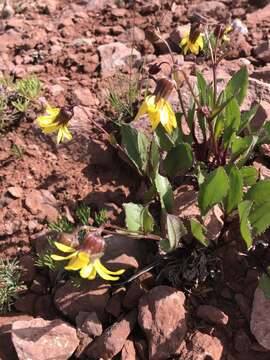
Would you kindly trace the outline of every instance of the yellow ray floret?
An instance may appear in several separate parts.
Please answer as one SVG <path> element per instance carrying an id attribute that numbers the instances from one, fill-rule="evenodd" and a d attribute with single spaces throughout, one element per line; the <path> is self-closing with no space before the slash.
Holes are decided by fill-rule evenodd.
<path id="1" fill-rule="evenodd" d="M 146 114 L 148 115 L 152 126 L 153 132 L 157 127 L 160 122 L 167 132 L 167 133 L 171 134 L 172 130 L 177 127 L 176 117 L 169 102 L 163 98 L 159 99 L 156 103 L 156 96 L 154 95 L 147 96 L 139 109 L 138 113 L 135 118 L 136 120 L 143 115 Z"/>
<path id="2" fill-rule="evenodd" d="M 111 271 L 101 264 L 100 259 L 96 257 L 91 257 L 91 254 L 85 251 L 81 251 L 57 242 L 54 242 L 55 246 L 61 251 L 65 253 L 70 253 L 66 256 L 62 256 L 54 254 L 51 255 L 52 259 L 58 261 L 65 260 L 69 260 L 68 264 L 65 267 L 66 270 L 76 271 L 80 271 L 80 275 L 82 278 L 91 280 L 95 279 L 96 275 L 97 274 L 105 280 L 115 281 L 119 280 L 119 275 L 123 274 L 125 270 L 121 269 L 117 271 Z"/>
<path id="3" fill-rule="evenodd" d="M 37 122 L 40 127 L 41 127 L 43 132 L 46 134 L 52 133 L 54 132 L 58 132 L 57 137 L 57 143 L 58 143 L 62 142 L 65 138 L 69 140 L 73 139 L 72 138 L 72 135 L 68 129 L 68 121 L 63 121 L 63 117 L 61 115 L 61 109 L 59 108 L 53 108 L 49 105 L 47 105 L 46 108 L 46 114 L 37 118 Z"/>
<path id="4" fill-rule="evenodd" d="M 194 55 L 198 55 L 199 53 L 203 48 L 204 43 L 202 34 L 199 34 L 195 41 L 191 41 L 190 37 L 190 33 L 189 31 L 185 33 L 180 43 L 180 47 L 183 48 L 184 55 L 185 55 L 189 52 L 193 53 Z"/>

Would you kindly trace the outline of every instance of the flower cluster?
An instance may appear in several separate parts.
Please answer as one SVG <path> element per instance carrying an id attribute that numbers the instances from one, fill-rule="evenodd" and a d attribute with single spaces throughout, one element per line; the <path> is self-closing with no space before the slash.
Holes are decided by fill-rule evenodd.
<path id="1" fill-rule="evenodd" d="M 42 129 L 45 134 L 53 133 L 54 132 L 58 132 L 57 137 L 57 143 L 61 142 L 65 139 L 70 140 L 72 139 L 72 135 L 68 129 L 68 123 L 70 119 L 71 119 L 73 115 L 73 111 L 67 108 L 54 108 L 47 104 L 46 109 L 46 114 L 37 118 L 37 123 Z"/>
<path id="2" fill-rule="evenodd" d="M 69 271 L 79 271 L 79 273 L 82 278 L 91 280 L 95 279 L 97 274 L 105 280 L 115 281 L 119 280 L 119 275 L 123 274 L 125 270 L 121 269 L 117 271 L 111 271 L 104 266 L 101 262 L 100 259 L 103 255 L 104 248 L 105 244 L 103 238 L 99 234 L 95 233 L 90 233 L 85 236 L 81 245 L 77 248 L 70 246 L 64 244 L 59 242 L 54 242 L 55 247 L 62 252 L 70 255 L 63 256 L 56 254 L 51 255 L 52 259 L 56 261 L 64 261 L 69 260 L 67 264 L 64 268 Z"/>

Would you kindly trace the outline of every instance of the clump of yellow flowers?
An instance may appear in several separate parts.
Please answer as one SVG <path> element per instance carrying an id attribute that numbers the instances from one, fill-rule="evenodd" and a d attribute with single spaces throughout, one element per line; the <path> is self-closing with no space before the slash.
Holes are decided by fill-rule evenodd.
<path id="1" fill-rule="evenodd" d="M 52 259 L 56 261 L 62 261 L 69 260 L 68 264 L 64 268 L 67 270 L 75 271 L 79 271 L 79 273 L 82 278 L 91 280 L 95 279 L 97 274 L 105 280 L 115 281 L 119 280 L 119 275 L 123 274 L 125 270 L 121 269 L 117 271 L 111 271 L 104 266 L 99 259 L 103 256 L 103 254 L 105 243 L 102 237 L 97 233 L 89 233 L 84 236 L 82 244 L 78 247 L 69 246 L 60 242 L 54 242 L 55 247 L 62 252 L 70 255 L 63 256 L 56 254 L 51 255 Z"/>
<path id="2" fill-rule="evenodd" d="M 54 108 L 47 104 L 46 107 L 46 115 L 40 116 L 36 120 L 38 124 L 42 129 L 42 131 L 46 134 L 57 132 L 57 143 L 61 142 L 65 139 L 70 140 L 72 139 L 72 135 L 68 129 L 68 123 L 70 119 L 71 119 L 73 115 L 73 111 L 66 107 L 60 108 Z"/>
<path id="3" fill-rule="evenodd" d="M 148 95 L 145 99 L 140 107 L 138 112 L 134 120 L 136 121 L 138 118 L 145 114 L 147 114 L 150 120 L 152 126 L 153 132 L 160 123 L 165 129 L 167 133 L 172 134 L 173 129 L 177 127 L 177 123 L 175 114 L 170 104 L 167 100 L 167 98 L 170 94 L 174 86 L 172 82 L 165 78 L 163 78 L 157 81 L 156 89 L 153 95 Z"/>
<path id="4" fill-rule="evenodd" d="M 191 24 L 191 26 L 190 30 L 185 31 L 182 39 L 180 42 L 180 46 L 183 50 L 184 55 L 185 55 L 189 52 L 193 53 L 194 55 L 198 55 L 201 50 L 203 50 L 204 44 L 203 34 L 200 31 L 200 24 L 197 22 L 195 22 Z"/>

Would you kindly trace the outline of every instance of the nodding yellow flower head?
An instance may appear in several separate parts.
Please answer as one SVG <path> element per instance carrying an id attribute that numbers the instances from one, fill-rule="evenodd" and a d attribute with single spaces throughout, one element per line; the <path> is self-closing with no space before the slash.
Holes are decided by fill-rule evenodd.
<path id="1" fill-rule="evenodd" d="M 228 36 L 233 30 L 232 26 L 230 25 L 225 26 L 224 24 L 218 24 L 215 29 L 214 32 L 214 37 L 215 35 L 216 39 L 220 39 L 224 42 L 228 42 L 230 41 L 230 37 Z"/>
<path id="2" fill-rule="evenodd" d="M 47 103 L 46 110 L 46 114 L 37 118 L 37 124 L 41 127 L 43 132 L 47 134 L 55 132 L 58 132 L 57 137 L 57 143 L 61 142 L 65 139 L 72 140 L 72 135 L 68 129 L 68 123 L 70 119 L 71 119 L 73 115 L 73 111 L 65 107 L 63 108 L 53 108 Z"/>
<path id="3" fill-rule="evenodd" d="M 196 22 L 194 22 L 191 26 L 190 30 L 188 30 L 185 32 L 183 37 L 180 43 L 180 46 L 183 50 L 185 56 L 188 52 L 194 53 L 192 54 L 198 55 L 200 51 L 201 50 L 202 50 L 204 45 L 203 36 L 201 32 L 200 31 L 200 23 Z"/>
<path id="4" fill-rule="evenodd" d="M 174 85 L 170 80 L 163 78 L 157 81 L 156 89 L 153 95 L 147 96 L 144 101 L 140 107 L 138 112 L 134 120 L 139 119 L 142 115 L 147 114 L 150 120 L 152 126 L 153 132 L 160 123 L 165 129 L 167 133 L 171 134 L 172 130 L 177 127 L 177 123 L 175 114 L 170 104 L 166 99 L 170 94 L 172 90 Z"/>
<path id="5" fill-rule="evenodd" d="M 54 244 L 59 251 L 70 254 L 66 256 L 61 256 L 56 254 L 52 254 L 51 257 L 56 261 L 69 260 L 68 264 L 65 267 L 66 270 L 79 271 L 81 277 L 85 279 L 93 280 L 98 275 L 105 280 L 115 281 L 119 280 L 119 275 L 123 274 L 125 270 L 121 269 L 117 271 L 111 271 L 101 264 L 100 259 L 103 255 L 104 245 L 104 241 L 100 235 L 96 233 L 88 233 L 84 238 L 82 245 L 76 249 L 76 248 L 63 244 L 59 242 L 54 242 Z"/>

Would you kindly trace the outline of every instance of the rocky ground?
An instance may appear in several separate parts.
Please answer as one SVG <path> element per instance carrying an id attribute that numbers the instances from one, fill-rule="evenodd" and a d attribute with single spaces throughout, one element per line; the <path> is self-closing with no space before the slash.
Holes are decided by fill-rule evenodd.
<path id="1" fill-rule="evenodd" d="M 30 0 L 15 2 L 6 19 L 0 21 L 0 75 L 21 78 L 34 73 L 43 83 L 43 93 L 52 105 L 75 104 L 72 130 L 75 135 L 72 142 L 57 146 L 49 137 L 43 135 L 33 122 L 34 115 L 0 137 L 0 232 L 1 258 L 19 256 L 28 290 L 19 298 L 11 315 L 0 316 L 0 359 L 74 359 L 78 358 L 99 359 L 161 359 L 270 360 L 270 303 L 257 286 L 260 266 L 270 264 L 270 250 L 259 247 L 252 256 L 247 256 L 237 231 L 232 228 L 225 237 L 229 245 L 218 248 L 211 256 L 214 272 L 213 279 L 194 291 L 178 286 L 177 280 L 170 277 L 170 269 L 177 269 L 173 263 L 167 273 L 147 272 L 130 284 L 116 288 L 108 288 L 99 279 L 84 285 L 80 290 L 69 281 L 56 287 L 52 274 L 34 267 L 32 253 L 42 251 L 47 231 L 46 221 L 56 221 L 60 214 L 71 215 L 78 203 L 82 202 L 98 209 L 106 208 L 112 223 L 123 225 L 122 204 L 137 198 L 141 189 L 140 184 L 93 124 L 93 120 L 102 126 L 106 125 L 106 117 L 111 116 L 106 94 L 111 80 L 120 71 L 128 76 L 132 54 L 134 70 L 144 61 L 145 65 L 170 59 L 162 43 L 152 41 L 151 26 L 157 26 L 174 47 L 179 62 L 193 77 L 196 66 L 207 76 L 210 72 L 208 65 L 189 57 L 184 59 L 176 45 L 179 37 L 177 26 L 187 24 L 192 13 L 200 13 L 211 23 L 226 21 L 229 17 L 242 19 L 249 29 L 248 36 L 240 35 L 232 41 L 228 56 L 221 64 L 219 76 L 224 81 L 244 64 L 248 67 L 250 78 L 249 96 L 245 106 L 261 101 L 255 122 L 270 117 L 270 44 L 269 33 L 270 5 L 265 1 L 240 0 L 202 1 L 175 1 L 155 0 L 147 2 L 137 0 L 134 8 L 133 1 L 93 0 Z M 108 241 L 109 265 L 135 270 L 152 262 L 153 243 L 113 236 Z M 270 178 L 269 162 L 270 150 L 266 145 L 261 155 L 254 159 L 254 164 L 260 171 L 262 178 Z M 180 204 L 187 200 L 187 188 L 177 189 Z M 22 157 L 13 153 L 14 144 L 22 150 Z M 193 255 L 194 264 L 199 254 Z"/>

